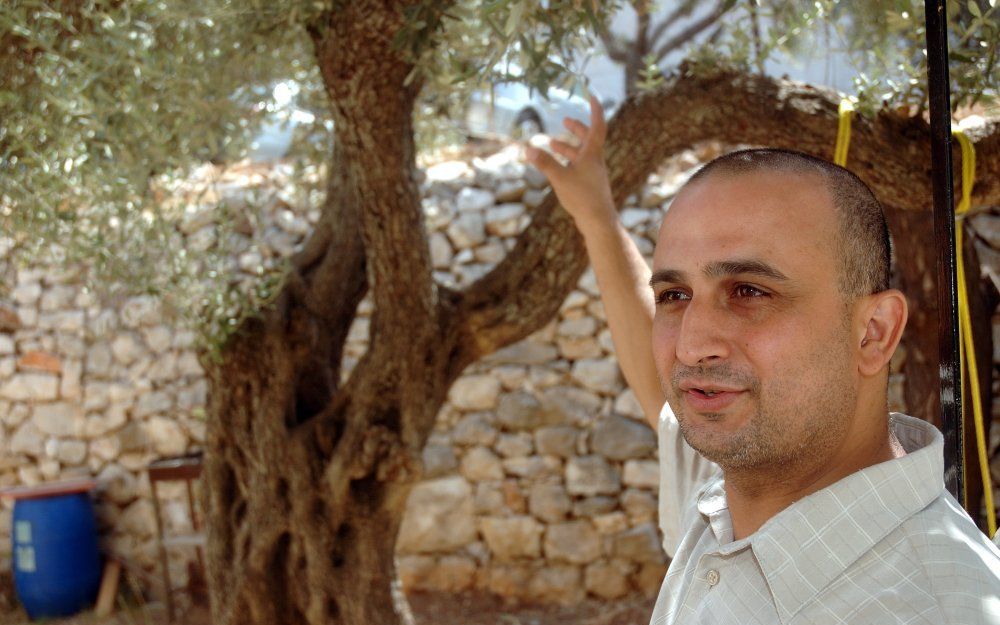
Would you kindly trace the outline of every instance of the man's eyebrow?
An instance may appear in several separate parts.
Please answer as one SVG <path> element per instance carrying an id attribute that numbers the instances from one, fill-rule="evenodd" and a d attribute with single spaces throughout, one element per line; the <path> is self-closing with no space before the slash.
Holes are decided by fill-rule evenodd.
<path id="1" fill-rule="evenodd" d="M 708 264 L 704 270 L 705 275 L 716 278 L 736 275 L 749 274 L 781 281 L 789 281 L 788 277 L 778 269 L 767 263 L 756 259 L 738 259 L 725 261 L 716 261 Z"/>
<path id="2" fill-rule="evenodd" d="M 708 264 L 702 272 L 707 276 L 713 278 L 717 278 L 738 275 L 755 275 L 781 281 L 789 281 L 788 277 L 778 269 L 767 263 L 756 259 L 735 259 L 737 260 L 715 261 Z M 649 283 L 651 287 L 658 283 L 682 283 L 686 281 L 686 272 L 670 268 L 657 270 L 653 273 Z"/>
<path id="3" fill-rule="evenodd" d="M 684 281 L 686 274 L 682 271 L 671 269 L 662 269 L 653 272 L 649 284 L 651 287 L 658 283 L 679 283 Z"/>

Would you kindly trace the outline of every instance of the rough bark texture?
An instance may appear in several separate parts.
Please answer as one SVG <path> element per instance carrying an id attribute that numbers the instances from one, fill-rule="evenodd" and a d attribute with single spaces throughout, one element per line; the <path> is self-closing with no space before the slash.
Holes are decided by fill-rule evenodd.
<path id="1" fill-rule="evenodd" d="M 533 221 L 504 261 L 465 292 L 454 292 L 433 283 L 414 167 L 412 108 L 418 85 L 403 86 L 410 67 L 393 49 L 392 40 L 402 21 L 399 5 L 364 0 L 347 4 L 310 30 L 334 114 L 337 136 L 326 211 L 275 305 L 244 325 L 225 348 L 223 361 L 211 369 L 210 420 L 205 471 L 209 575 L 216 624 L 390 624 L 400 621 L 390 588 L 394 578 L 393 547 L 407 496 L 420 471 L 419 455 L 452 381 L 473 361 L 536 330 L 552 317 L 586 266 L 585 251 L 571 221 L 550 196 L 536 211 Z M 707 78 L 678 77 L 659 91 L 627 102 L 610 126 L 608 153 L 615 199 L 620 205 L 666 157 L 704 140 L 788 146 L 829 157 L 836 129 L 836 102 L 831 93 L 764 79 L 722 74 Z M 922 234 L 919 220 L 929 218 L 925 123 L 888 116 L 856 121 L 850 165 L 888 201 L 897 237 L 902 223 Z M 368 288 L 374 301 L 369 351 L 340 386 L 342 346 L 357 305 Z M 979 142 L 982 158 L 975 203 L 996 202 L 1000 188 L 987 170 L 998 165 L 996 134 Z M 903 286 L 922 286 L 924 271 L 903 269 Z M 936 359 L 910 332 L 912 349 Z M 919 310 L 924 291 L 911 292 Z"/>

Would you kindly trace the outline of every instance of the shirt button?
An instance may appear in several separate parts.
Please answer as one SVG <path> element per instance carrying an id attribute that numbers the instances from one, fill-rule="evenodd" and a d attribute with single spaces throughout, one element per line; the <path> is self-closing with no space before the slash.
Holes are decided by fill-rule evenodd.
<path id="1" fill-rule="evenodd" d="M 706 575 L 706 580 L 710 587 L 713 587 L 719 583 L 720 579 L 720 575 L 718 571 L 713 569 L 708 571 Z"/>

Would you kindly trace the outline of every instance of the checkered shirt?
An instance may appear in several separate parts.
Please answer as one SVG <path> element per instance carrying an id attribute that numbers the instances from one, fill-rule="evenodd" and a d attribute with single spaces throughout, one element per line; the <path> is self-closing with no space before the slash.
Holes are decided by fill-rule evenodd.
<path id="1" fill-rule="evenodd" d="M 943 487 L 943 437 L 933 425 L 902 414 L 891 414 L 891 427 L 908 455 L 863 469 L 788 506 L 749 537 L 735 541 L 720 470 L 687 445 L 668 406 L 660 414 L 659 435 L 661 475 L 660 514 L 666 552 L 673 557 L 654 608 L 651 625 L 719 624 L 728 625 L 775 624 L 787 625 L 1000 624 L 1000 550 L 981 533 L 955 499 Z"/>

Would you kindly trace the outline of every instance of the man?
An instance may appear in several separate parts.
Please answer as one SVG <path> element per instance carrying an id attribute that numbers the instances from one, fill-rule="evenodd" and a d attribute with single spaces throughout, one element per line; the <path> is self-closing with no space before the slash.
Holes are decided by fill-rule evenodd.
<path id="1" fill-rule="evenodd" d="M 780 150 L 748 150 L 725 155 L 703 167 L 679 192 L 662 222 L 651 272 L 616 216 L 602 154 L 605 126 L 599 103 L 591 99 L 591 127 L 571 119 L 565 125 L 581 141 L 577 146 L 553 139 L 552 150 L 566 159 L 564 165 L 545 152 L 529 148 L 528 157 L 546 176 L 583 235 L 601 291 L 621 368 L 659 439 L 661 472 L 660 514 L 665 548 L 672 559 L 653 612 L 652 625 L 699 623 L 936 623 L 1000 623 L 1000 554 L 943 487 L 942 435 L 926 422 L 887 411 L 887 369 L 907 321 L 906 297 L 889 287 L 889 238 L 881 207 L 867 186 L 847 170 L 804 154 Z"/>

